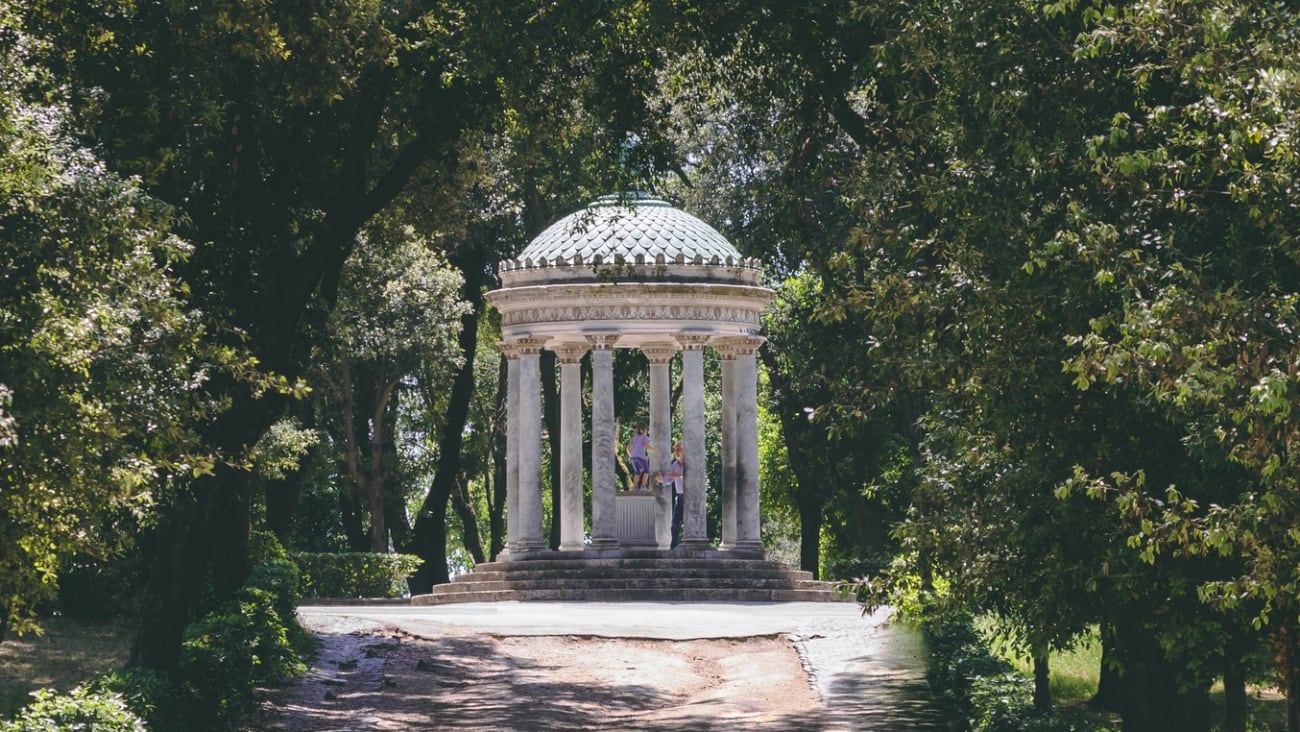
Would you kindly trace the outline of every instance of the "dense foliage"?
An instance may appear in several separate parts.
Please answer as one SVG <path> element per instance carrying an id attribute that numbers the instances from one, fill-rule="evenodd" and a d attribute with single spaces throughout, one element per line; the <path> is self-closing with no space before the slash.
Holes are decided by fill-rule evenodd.
<path id="1" fill-rule="evenodd" d="M 174 235 L 175 213 L 146 194 L 138 181 L 121 177 L 74 140 L 64 108 L 56 104 L 31 104 L 0 84 L 0 277 L 6 284 L 0 295 L 0 410 L 0 626 L 26 630 L 35 604 L 55 594 L 58 574 L 73 556 L 107 560 L 130 538 L 132 528 L 151 522 L 154 505 L 175 485 L 211 469 L 212 458 L 195 433 L 195 421 L 220 408 L 201 394 L 202 384 L 216 372 L 236 363 L 234 351 L 219 352 L 204 344 L 205 332 L 175 273 L 193 249 Z M 2 56 L 6 80 L 17 60 Z"/>
<path id="2" fill-rule="evenodd" d="M 816 2 L 349 2 L 325 4 L 34 0 L 0 10 L 0 378 L 0 621 L 23 630 L 66 568 L 110 558 L 137 527 L 152 529 L 140 548 L 151 569 L 134 661 L 182 680 L 186 665 L 223 666 L 224 636 L 260 643 L 267 666 L 238 666 L 243 676 L 288 665 L 274 630 L 298 587 L 290 563 L 249 561 L 251 528 L 264 524 L 287 542 L 308 518 L 317 532 L 302 543 L 418 554 L 413 590 L 447 579 L 449 539 L 477 562 L 500 550 L 503 476 L 500 361 L 486 361 L 495 327 L 481 302 L 494 268 L 556 216 L 631 181 L 675 194 L 751 254 L 766 258 L 778 298 L 766 319 L 764 445 L 773 509 L 801 526 L 800 563 L 816 572 L 869 574 L 872 589 L 889 579 L 949 604 L 995 615 L 1007 640 L 1036 659 L 1034 706 L 1047 709 L 1047 658 L 1098 624 L 1108 661 L 1097 703 L 1123 714 L 1125 729 L 1208 728 L 1208 688 L 1223 680 L 1227 731 L 1245 728 L 1246 683 L 1259 666 L 1287 693 L 1292 729 L 1300 729 L 1300 510 L 1297 498 L 1297 340 L 1300 17 L 1290 4 L 1223 0 Z M 383 588 L 348 587 L 311 564 L 303 574 L 337 594 L 392 593 L 393 568 L 381 571 Z M 543 359 L 544 413 L 555 433 L 554 361 Z M 620 371 L 622 417 L 631 419 L 643 385 Z M 279 606 L 245 584 L 280 589 Z"/>
<path id="3" fill-rule="evenodd" d="M 970 616 L 961 612 L 944 611 L 931 607 L 917 621 L 931 655 L 928 679 L 933 689 L 954 718 L 964 720 L 972 732 L 1105 732 L 1116 729 L 1106 713 L 1089 713 L 1084 710 L 1061 710 L 1046 715 L 1034 707 L 1034 681 L 1015 671 L 1008 662 L 992 653 L 986 641 L 975 630 Z"/>
<path id="4" fill-rule="evenodd" d="M 39 691 L 32 702 L 13 721 L 0 723 L 0 729 L 4 732 L 47 732 L 53 730 L 94 730 L 98 732 L 145 732 L 147 728 L 143 720 L 131 711 L 120 695 L 110 692 L 98 692 L 85 687 L 79 687 L 63 695 L 50 689 Z"/>

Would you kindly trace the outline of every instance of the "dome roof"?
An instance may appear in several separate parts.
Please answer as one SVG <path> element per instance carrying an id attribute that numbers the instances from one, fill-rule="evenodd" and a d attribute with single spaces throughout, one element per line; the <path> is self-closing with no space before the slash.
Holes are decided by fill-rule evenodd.
<path id="1" fill-rule="evenodd" d="M 575 352 L 589 348 L 594 337 L 619 348 L 649 348 L 669 352 L 705 342 L 722 347 L 738 338 L 747 343 L 761 331 L 761 313 L 776 293 L 762 285 L 762 262 L 756 258 L 744 258 L 715 228 L 645 192 L 605 196 L 548 227 L 515 258 L 501 261 L 497 271 L 501 286 L 484 296 L 501 315 L 502 339 L 534 347 L 545 342 L 545 349 Z"/>
<path id="2" fill-rule="evenodd" d="M 517 262 L 542 263 L 541 266 L 570 263 L 614 262 L 620 260 L 631 262 L 741 263 L 742 257 L 732 244 L 716 230 L 699 219 L 648 193 L 637 192 L 603 196 L 582 209 L 557 221 L 535 238 L 516 259 Z"/>

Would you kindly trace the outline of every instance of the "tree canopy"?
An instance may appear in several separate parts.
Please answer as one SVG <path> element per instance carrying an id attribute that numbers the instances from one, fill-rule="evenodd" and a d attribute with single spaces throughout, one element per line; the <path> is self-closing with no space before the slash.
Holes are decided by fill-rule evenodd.
<path id="1" fill-rule="evenodd" d="M 251 470 L 272 426 L 307 420 L 344 459 L 305 469 L 302 436 L 282 437 L 281 480 L 355 483 L 345 533 L 377 550 L 401 545 L 429 560 L 412 582 L 417 592 L 447 578 L 448 510 L 457 511 L 473 555 L 471 477 L 499 475 L 499 367 L 477 361 L 493 329 L 482 299 L 498 259 L 511 255 L 555 217 L 606 191 L 640 184 L 669 193 L 723 230 L 745 254 L 765 258 L 778 299 L 765 321 L 764 391 L 783 443 L 788 495 L 802 528 L 801 562 L 820 571 L 827 557 L 875 572 L 890 559 L 951 602 L 997 616 L 1006 635 L 1041 662 L 1096 623 L 1128 675 L 1121 707 L 1129 729 L 1155 729 L 1170 719 L 1197 730 L 1209 684 L 1247 654 L 1269 646 L 1300 727 L 1300 505 L 1297 489 L 1297 206 L 1300 16 L 1286 3 L 1213 0 L 918 2 L 414 2 L 259 3 L 36 0 L 0 9 L 0 274 L 0 423 L 0 610 L 21 626 L 71 554 L 104 555 L 120 543 L 117 523 L 154 526 L 154 560 L 136 662 L 174 668 L 181 629 L 206 591 L 229 594 L 240 584 L 259 499 L 277 516 L 276 490 Z M 402 473 L 398 430 L 418 432 L 419 468 Z M 485 496 L 491 546 L 499 546 L 500 484 Z M 554 406 L 554 363 L 542 363 L 547 404 Z"/>

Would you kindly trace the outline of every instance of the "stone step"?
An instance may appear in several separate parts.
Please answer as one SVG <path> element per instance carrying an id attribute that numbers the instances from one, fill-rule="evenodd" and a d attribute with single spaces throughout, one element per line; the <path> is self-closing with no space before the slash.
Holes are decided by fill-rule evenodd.
<path id="1" fill-rule="evenodd" d="M 453 583 L 483 581 L 519 581 L 533 579 L 551 579 L 590 580 L 635 578 L 646 580 L 685 577 L 704 579 L 714 578 L 723 579 L 737 578 L 742 579 L 792 581 L 813 581 L 811 573 L 774 569 L 743 571 L 712 568 L 685 570 L 668 568 L 644 569 L 598 568 L 576 569 L 516 568 L 507 570 L 484 571 L 476 570 L 470 574 L 461 575 L 453 579 Z"/>
<path id="2" fill-rule="evenodd" d="M 760 602 L 835 601 L 852 599 L 834 591 L 830 583 L 815 581 L 810 573 L 764 559 L 740 557 L 713 550 L 663 552 L 655 550 L 621 550 L 617 553 L 605 551 L 588 551 L 573 553 L 537 552 L 524 557 L 478 565 L 473 572 L 456 577 L 452 582 L 436 586 L 431 594 L 412 597 L 412 604 L 438 604 L 454 602 L 534 601 L 651 601 L 706 602 L 749 601 Z"/>
<path id="3" fill-rule="evenodd" d="M 667 589 L 675 588 L 694 589 L 775 589 L 830 590 L 827 584 L 810 580 L 792 581 L 774 579 L 756 580 L 749 578 L 661 578 L 650 581 L 632 578 L 589 579 L 581 582 L 554 578 L 518 580 L 486 579 L 480 581 L 443 584 L 434 589 L 435 593 L 446 593 L 509 590 L 545 590 L 578 587 L 593 589 Z"/>
<path id="4" fill-rule="evenodd" d="M 724 568 L 740 570 L 759 569 L 780 569 L 786 571 L 804 571 L 770 560 L 750 559 L 678 558 L 647 557 L 639 558 L 610 558 L 606 557 L 584 558 L 579 557 L 571 558 L 557 552 L 554 559 L 529 558 L 520 560 L 487 562 L 475 566 L 476 571 L 488 571 L 507 570 L 528 567 L 545 567 L 557 569 L 604 567 L 616 567 L 628 569 L 651 568 Z"/>
<path id="5" fill-rule="evenodd" d="M 547 590 L 501 590 L 455 593 L 436 593 L 411 597 L 411 605 L 434 605 L 448 603 L 516 601 L 528 601 L 679 602 L 823 602 L 840 601 L 842 597 L 828 590 L 715 588 L 709 589 L 666 588 L 650 589 L 615 589 L 566 588 Z"/>

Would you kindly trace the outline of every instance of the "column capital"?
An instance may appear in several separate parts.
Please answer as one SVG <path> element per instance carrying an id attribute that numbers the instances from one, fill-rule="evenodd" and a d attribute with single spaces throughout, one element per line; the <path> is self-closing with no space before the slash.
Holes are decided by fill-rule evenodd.
<path id="1" fill-rule="evenodd" d="M 588 345 L 579 343 L 569 343 L 556 344 L 552 349 L 561 364 L 570 364 L 579 363 L 583 357 L 590 349 Z"/>
<path id="2" fill-rule="evenodd" d="M 549 338 L 519 337 L 511 339 L 499 341 L 496 346 L 510 359 L 517 358 L 522 355 L 538 355 Z"/>
<path id="3" fill-rule="evenodd" d="M 585 336 L 586 340 L 590 344 L 593 350 L 612 350 L 620 336 L 617 334 L 601 334 L 599 335 L 589 335 Z"/>
<path id="4" fill-rule="evenodd" d="M 766 342 L 765 338 L 757 336 L 729 336 L 715 338 L 710 341 L 710 345 L 714 348 L 723 359 L 733 359 L 739 356 L 752 356 Z"/>
<path id="5" fill-rule="evenodd" d="M 695 335 L 679 334 L 674 337 L 681 346 L 683 350 L 690 351 L 701 350 L 710 343 L 711 336 L 705 335 Z"/>
<path id="6" fill-rule="evenodd" d="M 653 343 L 642 346 L 641 350 L 651 364 L 666 364 L 671 362 L 678 349 L 675 344 L 669 343 Z"/>

